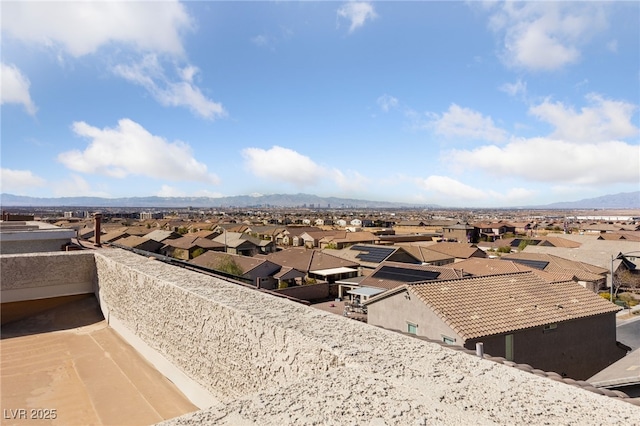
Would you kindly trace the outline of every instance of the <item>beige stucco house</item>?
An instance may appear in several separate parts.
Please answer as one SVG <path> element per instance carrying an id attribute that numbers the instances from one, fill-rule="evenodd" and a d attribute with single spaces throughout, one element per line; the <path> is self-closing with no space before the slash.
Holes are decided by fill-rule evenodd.
<path id="1" fill-rule="evenodd" d="M 576 379 L 586 379 L 624 356 L 627 350 L 616 342 L 616 314 L 620 308 L 574 282 L 549 284 L 532 272 L 526 272 L 404 285 L 366 301 L 369 324 L 418 335 L 474 350 L 477 342 L 482 342 L 486 353 L 519 363 L 524 363 L 545 371 L 551 371 Z"/>

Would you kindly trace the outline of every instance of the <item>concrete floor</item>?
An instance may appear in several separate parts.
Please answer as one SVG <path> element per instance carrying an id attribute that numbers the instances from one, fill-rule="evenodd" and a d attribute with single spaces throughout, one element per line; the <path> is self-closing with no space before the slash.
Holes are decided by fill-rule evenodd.
<path id="1" fill-rule="evenodd" d="M 2 425 L 147 425 L 198 410 L 172 383 L 158 372 L 105 323 L 94 296 L 76 300 L 42 313 L 2 326 L 2 339 L 0 343 Z"/>

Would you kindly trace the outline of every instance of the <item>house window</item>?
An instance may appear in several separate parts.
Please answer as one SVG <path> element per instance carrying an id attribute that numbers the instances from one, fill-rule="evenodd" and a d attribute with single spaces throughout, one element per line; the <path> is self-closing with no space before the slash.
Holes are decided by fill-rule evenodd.
<path id="1" fill-rule="evenodd" d="M 455 344 L 456 340 L 457 339 L 446 336 L 443 335 L 442 338 L 443 342 L 448 345 L 452 345 Z"/>
<path id="2" fill-rule="evenodd" d="M 409 323 L 407 323 L 407 332 L 410 334 L 416 335 L 417 333 L 417 324 Z"/>
<path id="3" fill-rule="evenodd" d="M 554 324 L 548 324 L 543 326 L 543 333 L 548 333 L 556 330 L 557 328 L 557 323 L 552 323 Z"/>
<path id="4" fill-rule="evenodd" d="M 514 349 L 513 334 L 508 334 L 510 335 L 505 335 L 505 358 L 509 361 L 513 361 L 514 359 Z"/>

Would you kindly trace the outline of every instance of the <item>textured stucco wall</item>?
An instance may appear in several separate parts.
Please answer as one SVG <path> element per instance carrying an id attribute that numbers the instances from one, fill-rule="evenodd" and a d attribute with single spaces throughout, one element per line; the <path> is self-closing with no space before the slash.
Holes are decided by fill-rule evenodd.
<path id="1" fill-rule="evenodd" d="M 36 240 L 14 241 L 3 241 L 0 250 L 1 254 L 37 253 L 38 252 L 57 252 L 61 251 L 63 246 L 70 243 L 70 238 L 60 238 L 58 239 Z"/>
<path id="2" fill-rule="evenodd" d="M 94 256 L 92 252 L 52 252 L 46 253 L 0 255 L 0 280 L 2 292 L 2 302 L 12 302 L 87 293 L 93 292 L 96 281 L 96 272 Z"/>
<path id="3" fill-rule="evenodd" d="M 602 396 L 428 342 L 405 336 L 248 289 L 212 277 L 181 269 L 118 250 L 100 250 L 96 256 L 101 299 L 109 317 L 115 318 L 217 398 L 219 403 L 193 414 L 172 420 L 167 424 L 292 424 L 563 424 L 634 423 L 640 414 L 640 408 L 616 399 Z"/>
<path id="4" fill-rule="evenodd" d="M 340 361 L 338 356 L 327 346 L 309 340 L 283 318 L 290 317 L 292 322 L 298 322 L 307 316 L 309 324 L 315 322 L 311 319 L 321 313 L 290 302 L 285 304 L 277 298 L 204 275 L 167 265 L 122 251 L 105 251 L 108 256 L 96 255 L 96 261 L 100 286 L 99 298 L 108 318 L 116 318 L 145 342 L 172 362 L 221 401 L 230 401 L 246 394 L 277 386 L 336 367 Z"/>

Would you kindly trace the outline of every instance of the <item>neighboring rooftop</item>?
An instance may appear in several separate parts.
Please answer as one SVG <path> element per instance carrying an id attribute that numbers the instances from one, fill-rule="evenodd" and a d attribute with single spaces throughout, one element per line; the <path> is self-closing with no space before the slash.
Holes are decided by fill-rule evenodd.
<path id="1" fill-rule="evenodd" d="M 454 330 L 466 339 L 470 339 L 568 320 L 618 311 L 622 309 L 578 285 L 549 284 L 531 271 L 517 273 L 476 277 L 445 281 L 428 282 L 407 286 L 408 290 L 429 306 Z M 387 297 L 387 293 L 366 302 L 370 304 L 379 298 Z"/>

